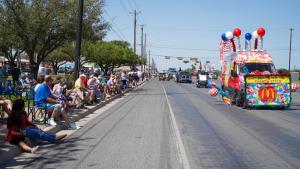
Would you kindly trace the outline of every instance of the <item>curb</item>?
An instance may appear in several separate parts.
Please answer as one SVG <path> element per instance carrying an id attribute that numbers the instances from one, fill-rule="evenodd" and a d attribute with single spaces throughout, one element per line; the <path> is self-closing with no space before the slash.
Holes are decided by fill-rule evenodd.
<path id="1" fill-rule="evenodd" d="M 83 118 L 99 109 L 109 103 L 115 100 L 116 99 L 120 98 L 131 91 L 136 89 L 145 83 L 145 81 L 143 81 L 134 88 L 131 88 L 125 91 L 124 93 L 120 94 L 117 95 L 107 100 L 96 105 L 90 109 L 86 110 L 87 111 L 80 112 L 74 116 L 72 116 L 70 117 L 72 122 L 75 122 Z M 3 142 L 5 143 L 0 144 L 0 166 L 1 166 L 11 159 L 22 153 L 22 151 L 16 146 L 12 145 L 9 143 L 7 142 Z M 61 125 L 56 125 L 58 126 L 50 126 L 43 129 L 45 131 L 49 132 L 56 133 L 64 129 Z"/>

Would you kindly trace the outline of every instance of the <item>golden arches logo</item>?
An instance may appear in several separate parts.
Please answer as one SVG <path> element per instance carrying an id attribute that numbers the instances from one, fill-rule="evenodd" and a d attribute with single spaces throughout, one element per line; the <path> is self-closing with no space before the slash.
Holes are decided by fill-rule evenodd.
<path id="1" fill-rule="evenodd" d="M 270 101 L 272 102 L 275 101 L 275 100 L 277 96 L 277 90 L 273 87 L 267 87 L 265 88 L 259 89 L 258 94 L 261 99 L 261 101 L 265 102 Z"/>

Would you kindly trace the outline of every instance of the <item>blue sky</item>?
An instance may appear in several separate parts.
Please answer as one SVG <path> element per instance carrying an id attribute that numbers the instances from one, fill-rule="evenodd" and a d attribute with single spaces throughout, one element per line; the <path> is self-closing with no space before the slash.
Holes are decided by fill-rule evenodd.
<path id="1" fill-rule="evenodd" d="M 300 14 L 299 10 L 300 0 L 255 0 L 249 1 L 229 0 L 225 1 L 221 0 L 106 0 L 104 16 L 105 20 L 111 23 L 112 30 L 108 32 L 105 40 L 125 40 L 129 42 L 133 45 L 133 15 L 129 13 L 136 9 L 141 12 L 137 17 L 138 25 L 145 24 L 144 31 L 147 35 L 147 51 L 149 50 L 157 65 L 160 70 L 164 70 L 170 67 L 179 67 L 186 68 L 191 66 L 191 63 L 185 64 L 175 58 L 169 60 L 163 59 L 165 55 L 177 57 L 197 57 L 204 63 L 207 59 L 218 68 L 220 67 L 219 58 L 219 51 L 220 36 L 223 32 L 230 31 L 237 27 L 241 28 L 243 36 L 247 31 L 251 33 L 260 27 L 266 28 L 266 34 L 264 38 L 264 49 L 269 51 L 273 57 L 274 64 L 278 68 L 288 68 L 289 42 L 289 29 L 294 27 L 292 47 L 292 59 L 291 70 L 296 66 L 300 70 Z M 140 53 L 141 26 L 137 26 L 137 53 Z M 242 38 L 242 46 L 244 46 L 244 38 Z"/>

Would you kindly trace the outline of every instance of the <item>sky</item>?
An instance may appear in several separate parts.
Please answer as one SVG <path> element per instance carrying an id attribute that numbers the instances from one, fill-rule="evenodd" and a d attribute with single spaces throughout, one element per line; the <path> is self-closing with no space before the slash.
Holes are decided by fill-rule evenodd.
<path id="1" fill-rule="evenodd" d="M 248 32 L 251 33 L 260 27 L 264 27 L 266 31 L 264 38 L 264 49 L 268 51 L 271 55 L 276 68 L 288 68 L 289 49 L 290 39 L 290 28 L 293 28 L 291 62 L 291 69 L 300 69 L 300 14 L 299 10 L 300 4 L 300 0 L 253 0 L 249 1 L 235 0 L 132 0 L 105 0 L 104 15 L 104 19 L 111 24 L 111 30 L 107 32 L 106 41 L 115 40 L 124 40 L 129 42 L 133 46 L 133 29 L 134 17 L 132 13 L 136 9 L 139 13 L 137 17 L 137 54 L 141 53 L 141 25 L 144 25 L 144 31 L 147 35 L 146 49 L 154 60 L 159 70 L 166 70 L 171 67 L 185 69 L 191 67 L 191 62 L 186 64 L 176 59 L 176 57 L 196 57 L 203 63 L 209 60 L 216 68 L 220 68 L 219 53 L 219 46 L 221 39 L 221 34 L 239 27 L 242 31 L 241 45 L 244 46 L 244 34 Z M 168 60 L 163 56 L 173 56 Z"/>

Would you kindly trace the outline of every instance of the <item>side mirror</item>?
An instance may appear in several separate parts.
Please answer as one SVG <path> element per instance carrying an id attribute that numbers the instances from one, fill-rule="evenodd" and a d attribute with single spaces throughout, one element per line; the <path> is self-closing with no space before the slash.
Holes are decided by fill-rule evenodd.
<path id="1" fill-rule="evenodd" d="M 237 71 L 231 70 L 231 76 L 233 77 L 237 77 L 238 76 L 236 72 Z"/>

